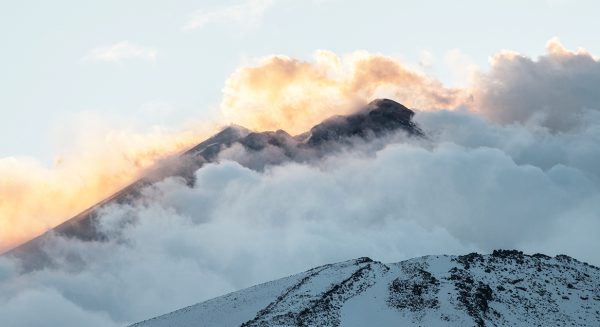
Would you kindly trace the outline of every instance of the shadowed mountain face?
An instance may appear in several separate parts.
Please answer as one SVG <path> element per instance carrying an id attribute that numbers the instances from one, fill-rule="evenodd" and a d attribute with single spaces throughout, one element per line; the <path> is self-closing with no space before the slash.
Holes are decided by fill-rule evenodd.
<path id="1" fill-rule="evenodd" d="M 600 269 L 564 255 L 553 257 L 540 254 L 528 255 L 512 250 L 495 250 L 492 254 L 484 255 L 473 253 L 461 256 L 429 256 L 388 264 L 364 258 L 317 267 L 302 273 L 235 292 L 132 325 L 137 327 L 196 326 L 259 326 L 264 327 L 287 326 L 524 326 L 598 326 L 600 318 Z"/>
<path id="2" fill-rule="evenodd" d="M 293 136 L 282 130 L 261 132 L 254 132 L 240 126 L 231 126 L 195 146 L 179 156 L 165 160 L 143 177 L 115 194 L 56 227 L 52 230 L 4 254 L 20 259 L 24 271 L 29 271 L 52 265 L 52 259 L 43 250 L 44 244 L 51 234 L 88 241 L 102 241 L 108 237 L 96 228 L 97 219 L 100 211 L 104 206 L 112 204 L 127 204 L 139 199 L 143 188 L 168 177 L 181 177 L 190 185 L 194 185 L 194 172 L 206 163 L 216 162 L 221 159 L 234 160 L 251 169 L 262 170 L 267 165 L 275 165 L 290 161 L 305 162 L 321 158 L 331 153 L 352 145 L 354 141 L 368 142 L 391 133 L 404 132 L 409 136 L 424 137 L 423 133 L 412 120 L 414 112 L 400 104 L 388 99 L 378 99 L 352 115 L 331 117 L 302 134 Z"/>

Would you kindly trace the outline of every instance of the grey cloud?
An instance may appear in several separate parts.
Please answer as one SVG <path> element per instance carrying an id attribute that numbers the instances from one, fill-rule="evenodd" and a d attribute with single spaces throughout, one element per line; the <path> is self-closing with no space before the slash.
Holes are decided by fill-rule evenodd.
<path id="1" fill-rule="evenodd" d="M 453 143 L 470 148 L 486 147 L 500 149 L 513 159 L 517 164 L 534 166 L 546 171 L 556 166 L 563 166 L 577 169 L 591 179 L 596 185 L 600 177 L 600 166 L 596 163 L 600 162 L 600 117 L 590 112 L 580 115 L 587 123 L 577 129 L 557 133 L 553 130 L 539 125 L 528 125 L 516 124 L 500 125 L 486 122 L 482 117 L 464 112 L 459 112 L 439 111 L 441 112 L 420 112 L 417 116 L 417 121 L 426 129 L 426 133 L 437 142 L 446 142 Z"/>
<path id="2" fill-rule="evenodd" d="M 430 135 L 430 141 L 408 141 L 400 135 L 365 143 L 320 160 L 263 167 L 263 171 L 255 171 L 231 161 L 207 165 L 196 172 L 195 184 L 192 188 L 182 178 L 170 178 L 146 188 L 142 199 L 135 204 L 110 206 L 104 209 L 99 227 L 111 237 L 107 242 L 83 242 L 55 237 L 44 248 L 54 258 L 63 258 L 56 267 L 19 275 L 11 261 L 0 264 L 2 308 L 15 308 L 25 302 L 62 305 L 62 316 L 81 320 L 81 312 L 116 325 L 132 322 L 254 284 L 290 274 L 313 266 L 354 257 L 369 256 L 385 261 L 394 261 L 425 254 L 488 251 L 494 248 L 516 248 L 553 254 L 563 252 L 597 264 L 600 258 L 594 251 L 600 244 L 590 231 L 600 225 L 595 213 L 599 210 L 598 170 L 590 163 L 600 151 L 591 143 L 579 143 L 598 132 L 592 128 L 557 134 L 546 129 L 520 125 L 495 125 L 466 112 L 418 113 L 416 119 Z M 578 151 L 588 153 L 589 159 L 577 158 Z"/>
<path id="3" fill-rule="evenodd" d="M 580 50 L 576 52 L 567 51 L 557 40 L 551 40 L 548 44 L 548 54 L 540 57 L 536 60 L 517 54 L 506 52 L 496 55 L 492 60 L 493 64 L 490 72 L 481 74 L 474 86 L 475 107 L 492 120 L 503 123 L 524 122 L 538 122 L 542 125 L 557 131 L 569 130 L 586 123 L 586 112 L 590 111 L 598 113 L 600 109 L 600 62 L 587 52 Z"/>
<path id="4" fill-rule="evenodd" d="M 35 326 L 41 323 L 56 325 L 85 321 L 87 325 L 124 325 L 228 292 L 327 263 L 366 255 L 382 261 L 396 261 L 420 255 L 440 253 L 452 254 L 508 248 L 557 254 L 561 252 L 598 265 L 600 241 L 595 233 L 600 227 L 600 125 L 597 87 L 600 81 L 598 61 L 584 52 L 572 53 L 554 45 L 549 54 L 536 60 L 508 54 L 499 55 L 491 72 L 480 77 L 481 93 L 474 96 L 477 112 L 463 111 L 418 112 L 415 118 L 428 137 L 424 139 L 407 138 L 405 134 L 387 135 L 366 141 L 356 140 L 324 157 L 316 153 L 294 153 L 295 162 L 280 148 L 267 145 L 256 153 L 235 145 L 220 153 L 220 164 L 208 164 L 195 172 L 194 185 L 182 178 L 169 178 L 145 188 L 136 202 L 103 208 L 98 227 L 108 236 L 108 240 L 87 242 L 59 237 L 50 238 L 43 249 L 57 262 L 54 266 L 20 275 L 18 262 L 0 257 L 0 317 L 17 326 Z M 160 176 L 170 168 L 168 161 L 155 173 Z M 36 315 L 29 314 L 28 308 L 35 308 Z"/>

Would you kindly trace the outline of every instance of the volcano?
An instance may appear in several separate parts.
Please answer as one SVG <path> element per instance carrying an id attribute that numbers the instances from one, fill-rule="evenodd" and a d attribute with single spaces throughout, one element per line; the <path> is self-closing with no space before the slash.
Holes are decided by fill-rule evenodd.
<path id="1" fill-rule="evenodd" d="M 497 250 L 489 254 L 443 255 L 426 256 L 394 263 L 383 263 L 367 257 L 320 266 L 301 273 L 231 293 L 132 325 L 138 327 L 195 326 L 499 326 L 597 326 L 600 319 L 600 269 L 565 255 L 549 256 L 541 254 L 528 255 L 516 250 Z M 167 178 L 176 178 L 190 186 L 201 187 L 202 179 L 196 180 L 196 172 L 205 165 L 231 159 L 252 170 L 263 171 L 269 167 L 291 162 L 304 163 L 319 162 L 328 157 L 347 151 L 372 151 L 394 142 L 426 140 L 428 136 L 412 121 L 415 112 L 392 100 L 379 98 L 351 115 L 330 117 L 300 135 L 291 135 L 283 130 L 256 132 L 240 126 L 229 126 L 181 154 L 158 164 L 143 177 L 115 194 L 44 234 L 4 254 L 16 259 L 23 275 L 42 269 L 64 266 L 76 269 L 82 260 L 74 253 L 55 258 L 50 255 L 53 242 L 60 238 L 92 243 L 114 241 L 115 235 L 105 233 L 101 226 L 104 210 L 113 205 L 136 205 L 148 200 L 144 192 L 150 186 Z"/>
<path id="2" fill-rule="evenodd" d="M 53 259 L 44 252 L 44 245 L 52 235 L 84 241 L 102 241 L 109 237 L 97 228 L 98 217 L 104 207 L 114 204 L 129 204 L 141 198 L 141 192 L 145 187 L 169 177 L 181 177 L 190 185 L 194 184 L 194 172 L 206 164 L 216 162 L 224 158 L 236 161 L 249 168 L 262 171 L 266 165 L 275 165 L 290 161 L 303 162 L 319 159 L 335 152 L 352 146 L 357 142 L 369 142 L 376 139 L 399 133 L 412 137 L 421 138 L 425 136 L 421 129 L 412 121 L 414 112 L 401 104 L 389 99 L 376 99 L 355 113 L 344 116 L 340 115 L 331 117 L 313 127 L 309 131 L 293 136 L 282 130 L 255 132 L 240 126 L 230 126 L 193 147 L 182 154 L 158 164 L 145 176 L 111 196 L 43 234 L 3 254 L 18 259 L 24 272 L 53 266 Z M 227 157 L 228 152 L 244 152 L 244 157 Z"/>

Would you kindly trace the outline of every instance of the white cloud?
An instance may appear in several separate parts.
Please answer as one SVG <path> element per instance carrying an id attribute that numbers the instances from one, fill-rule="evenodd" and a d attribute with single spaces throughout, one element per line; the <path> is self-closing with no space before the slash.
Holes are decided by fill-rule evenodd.
<path id="1" fill-rule="evenodd" d="M 188 30 L 200 28 L 210 24 L 237 23 L 252 23 L 261 18 L 265 11 L 271 7 L 275 2 L 275 0 L 247 0 L 246 2 L 214 8 L 211 10 L 200 10 L 193 14 L 189 21 L 183 26 L 184 30 Z"/>
<path id="2" fill-rule="evenodd" d="M 107 207 L 101 215 L 100 226 L 110 237 L 106 242 L 84 242 L 52 237 L 45 249 L 57 265 L 26 274 L 19 274 L 17 262 L 0 257 L 0 317 L 16 326 L 40 325 L 34 318 L 42 317 L 47 325 L 63 325 L 67 319 L 105 326 L 126 324 L 253 284 L 297 272 L 320 264 L 367 255 L 382 261 L 395 261 L 426 254 L 489 251 L 494 248 L 517 248 L 528 252 L 565 253 L 598 265 L 600 241 L 595 233 L 600 227 L 600 115 L 592 106 L 600 73 L 597 60 L 581 51 L 569 52 L 554 41 L 549 44 L 549 54 L 536 60 L 505 52 L 495 58 L 494 68 L 472 87 L 480 87 L 473 110 L 420 112 L 414 117 L 428 135 L 428 141 L 369 145 L 362 144 L 356 151 L 337 154 L 323 160 L 283 165 L 256 172 L 230 161 L 208 165 L 196 172 L 197 182 L 192 188 L 179 179 L 169 179 L 145 189 L 143 199 L 136 203 Z M 311 65 L 272 57 L 263 68 L 300 67 Z M 258 69 L 254 80 L 252 72 L 239 72 L 241 82 L 262 81 L 264 70 Z M 227 153 L 232 158 L 248 164 L 248 152 Z M 560 122 L 574 119 L 585 122 L 574 128 Z M 384 58 L 373 58 L 386 64 L 366 67 L 397 67 Z M 237 93 L 244 96 L 257 94 L 251 90 Z M 36 308 L 35 316 L 24 313 L 31 308 Z M 308 82 L 321 75 L 309 73 Z M 546 119 L 530 119 L 542 113 Z M 291 85 L 306 83 L 302 78 Z M 272 76 L 288 79 L 283 73 Z M 435 94 L 444 88 L 433 88 Z"/>
<path id="3" fill-rule="evenodd" d="M 382 261 L 395 261 L 426 254 L 489 251 L 495 248 L 516 248 L 553 254 L 564 253 L 598 264 L 600 241 L 593 233 L 600 225 L 597 214 L 600 209 L 599 167 L 600 149 L 592 140 L 600 138 L 600 120 L 590 117 L 593 127 L 559 134 L 525 125 L 498 125 L 469 113 L 442 111 L 417 113 L 417 119 L 430 136 L 430 141 L 390 144 L 378 150 L 363 146 L 360 151 L 342 153 L 310 164 L 288 164 L 257 172 L 233 162 L 207 165 L 196 172 L 197 182 L 192 188 L 179 179 L 168 179 L 145 190 L 143 199 L 135 204 L 110 206 L 103 211 L 100 227 L 111 237 L 108 242 L 83 242 L 58 238 L 51 239 L 45 249 L 58 264 L 54 267 L 23 275 L 17 274 L 15 263 L 0 257 L 0 316 L 25 326 L 29 317 L 14 309 L 33 306 L 61 310 L 61 316 L 45 316 L 46 324 L 59 324 L 67 317 L 81 320 L 82 311 L 90 315 L 90 320 L 111 319 L 106 325 L 124 325 L 231 291 L 330 262 L 367 255 Z"/>
<path id="4" fill-rule="evenodd" d="M 582 124 L 587 124 L 583 117 L 589 117 L 585 112 L 600 115 L 600 61 L 587 51 L 580 48 L 574 51 L 567 49 L 554 37 L 546 44 L 547 54 L 535 59 L 510 51 L 503 51 L 491 58 L 492 69 L 489 73 L 480 74 L 472 87 L 474 99 L 473 108 L 492 120 L 503 123 L 528 122 L 537 123 L 557 131 L 563 131 L 579 127 Z"/>
<path id="5" fill-rule="evenodd" d="M 109 46 L 105 46 L 92 49 L 84 59 L 93 61 L 116 62 L 120 62 L 126 60 L 130 60 L 134 59 L 152 62 L 156 61 L 158 53 L 157 49 L 150 47 L 145 47 L 126 41 L 122 41 Z"/>

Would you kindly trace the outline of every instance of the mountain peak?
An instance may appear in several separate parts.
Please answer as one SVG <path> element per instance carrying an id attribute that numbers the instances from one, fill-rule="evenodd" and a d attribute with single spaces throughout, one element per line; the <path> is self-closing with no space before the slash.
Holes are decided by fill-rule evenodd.
<path id="1" fill-rule="evenodd" d="M 595 326 L 600 319 L 600 268 L 564 256 L 528 255 L 512 250 L 499 250 L 489 254 L 472 253 L 460 256 L 438 255 L 421 257 L 386 265 L 366 257 L 317 267 L 302 273 L 239 291 L 179 310 L 135 325 L 139 327 L 195 326 L 200 323 L 205 326 L 422 326 Z"/>
<path id="2" fill-rule="evenodd" d="M 412 136 L 423 136 L 423 133 L 412 120 L 414 112 L 397 102 L 389 99 L 377 99 L 372 101 L 364 108 L 353 114 L 345 116 L 334 116 L 313 127 L 306 142 L 311 145 L 319 145 L 330 142 L 337 142 L 343 139 L 354 137 L 365 139 L 370 139 L 382 136 L 385 134 L 401 130 Z"/>
<path id="3" fill-rule="evenodd" d="M 382 109 L 383 108 L 387 108 L 397 110 L 403 110 L 403 111 L 407 110 L 411 112 L 413 111 L 409 109 L 400 103 L 388 98 L 379 98 L 373 100 L 369 102 L 368 107 L 373 109 L 378 108 Z"/>
<path id="4" fill-rule="evenodd" d="M 52 260 L 41 249 L 45 238 L 50 234 L 79 239 L 85 241 L 106 239 L 105 235 L 98 231 L 94 222 L 98 215 L 98 210 L 105 205 L 112 203 L 130 203 L 140 197 L 141 191 L 144 187 L 168 177 L 176 176 L 184 178 L 190 186 L 194 184 L 196 170 L 208 163 L 217 162 L 224 158 L 235 161 L 251 169 L 262 170 L 267 165 L 275 165 L 290 161 L 305 162 L 323 157 L 344 147 L 351 147 L 355 140 L 371 141 L 375 138 L 400 131 L 410 136 L 420 136 L 424 135 L 412 119 L 414 112 L 397 102 L 389 99 L 377 99 L 370 102 L 366 107 L 351 115 L 332 117 L 316 125 L 309 131 L 300 135 L 292 136 L 283 130 L 257 132 L 238 125 L 231 125 L 185 152 L 180 156 L 169 161 L 169 169 L 156 169 L 152 176 L 147 175 L 94 206 L 61 224 L 49 233 L 40 236 L 6 253 L 19 258 L 23 264 L 24 270 L 35 270 L 51 264 Z M 227 157 L 222 155 L 234 145 L 241 146 L 246 152 L 236 157 Z"/>

